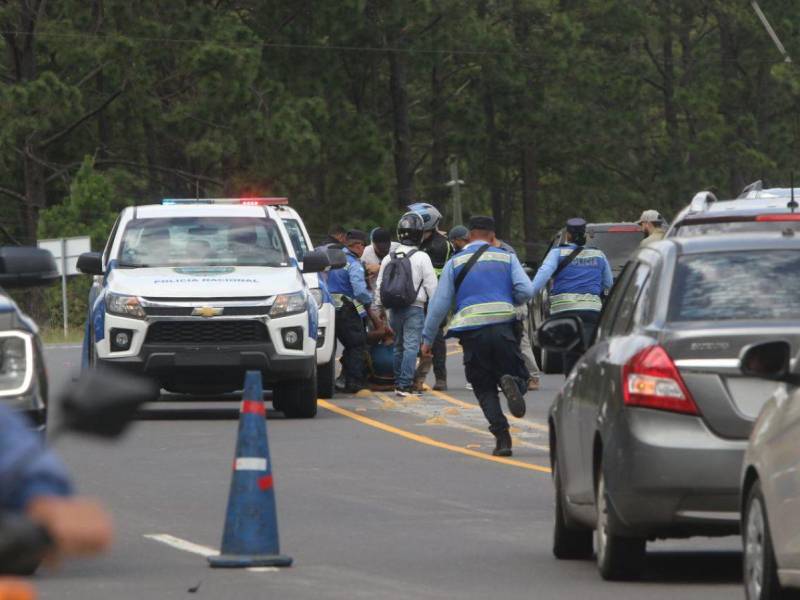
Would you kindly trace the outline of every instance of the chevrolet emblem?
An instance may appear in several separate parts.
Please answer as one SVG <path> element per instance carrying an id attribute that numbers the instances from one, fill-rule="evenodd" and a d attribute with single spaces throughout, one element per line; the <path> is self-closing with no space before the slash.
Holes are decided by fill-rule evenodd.
<path id="1" fill-rule="evenodd" d="M 207 318 L 218 316 L 223 314 L 224 308 L 220 307 L 203 306 L 194 308 L 192 312 L 192 316 L 199 316 Z"/>

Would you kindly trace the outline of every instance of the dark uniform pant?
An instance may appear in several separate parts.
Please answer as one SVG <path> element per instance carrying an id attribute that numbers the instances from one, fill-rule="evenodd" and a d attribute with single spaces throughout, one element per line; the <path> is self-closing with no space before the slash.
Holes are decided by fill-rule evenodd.
<path id="1" fill-rule="evenodd" d="M 579 310 L 577 311 L 565 311 L 557 313 L 554 316 L 560 317 L 565 316 L 571 316 L 579 318 L 583 325 L 584 335 L 587 346 L 593 341 L 600 317 L 600 311 L 595 311 Z M 563 354 L 562 362 L 564 375 L 567 376 L 583 354 L 580 352 L 571 352 Z"/>
<path id="2" fill-rule="evenodd" d="M 466 379 L 473 387 L 473 391 L 489 424 L 489 430 L 496 435 L 508 430 L 509 424 L 501 408 L 498 391 L 499 378 L 504 375 L 511 375 L 517 378 L 527 386 L 528 374 L 514 330 L 513 323 L 502 323 L 464 332 L 459 337 L 463 348 Z"/>
<path id="3" fill-rule="evenodd" d="M 365 355 L 367 350 L 367 340 L 364 324 L 354 305 L 350 301 L 345 301 L 342 307 L 336 311 L 335 335 L 343 347 L 342 362 L 346 385 L 357 387 L 366 387 L 365 383 L 366 375 Z"/>

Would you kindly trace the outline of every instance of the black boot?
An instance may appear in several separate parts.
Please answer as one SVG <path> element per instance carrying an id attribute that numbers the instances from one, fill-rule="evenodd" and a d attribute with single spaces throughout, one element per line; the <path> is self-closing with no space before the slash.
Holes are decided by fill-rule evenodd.
<path id="1" fill-rule="evenodd" d="M 501 389 L 507 400 L 509 410 L 514 417 L 521 418 L 525 415 L 526 409 L 524 394 L 527 390 L 527 381 L 524 381 L 511 375 L 504 375 L 500 377 L 499 384 Z"/>
<path id="2" fill-rule="evenodd" d="M 512 439 L 509 430 L 505 430 L 495 434 L 496 440 L 496 446 L 492 454 L 496 456 L 508 457 L 512 455 Z"/>

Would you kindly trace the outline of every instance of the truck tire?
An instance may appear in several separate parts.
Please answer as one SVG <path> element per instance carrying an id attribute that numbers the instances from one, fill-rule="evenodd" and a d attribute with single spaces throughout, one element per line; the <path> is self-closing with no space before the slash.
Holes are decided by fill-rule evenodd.
<path id="1" fill-rule="evenodd" d="M 336 343 L 335 340 L 333 350 L 330 361 L 317 367 L 317 397 L 327 399 L 333 398 L 335 391 L 336 367 Z"/>
<path id="2" fill-rule="evenodd" d="M 282 411 L 287 418 L 300 418 L 304 419 L 313 418 L 317 412 L 317 370 L 313 369 L 311 378 L 303 380 L 298 380 L 276 383 L 273 392 L 274 396 L 273 405 L 277 409 Z"/>

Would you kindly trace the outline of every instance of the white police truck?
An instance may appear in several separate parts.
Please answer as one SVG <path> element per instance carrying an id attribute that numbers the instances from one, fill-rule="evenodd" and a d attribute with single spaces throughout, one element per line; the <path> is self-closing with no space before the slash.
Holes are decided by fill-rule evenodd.
<path id="1" fill-rule="evenodd" d="M 318 370 L 330 380 L 319 380 L 321 396 L 333 394 L 334 338 L 334 311 L 329 295 L 316 274 L 330 265 L 328 254 L 306 250 L 298 257 L 297 243 L 278 210 L 287 204 L 286 198 L 247 198 L 243 199 L 164 200 L 161 205 L 133 206 L 122 210 L 103 252 L 82 254 L 77 267 L 83 272 L 96 276 L 90 295 L 84 346 L 84 366 L 108 365 L 144 373 L 156 379 L 168 391 L 195 394 L 217 394 L 241 389 L 245 370 L 261 370 L 266 385 L 273 388 L 273 406 L 291 417 L 309 418 L 317 414 Z M 291 211 L 307 242 L 311 246 L 299 215 Z"/>

